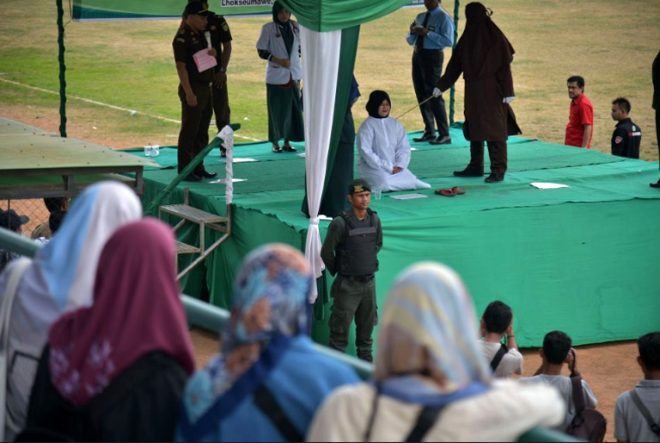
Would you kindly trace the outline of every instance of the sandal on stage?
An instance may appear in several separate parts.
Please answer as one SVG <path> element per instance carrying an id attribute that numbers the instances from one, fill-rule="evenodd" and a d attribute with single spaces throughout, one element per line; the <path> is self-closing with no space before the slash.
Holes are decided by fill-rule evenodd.
<path id="1" fill-rule="evenodd" d="M 437 195 L 452 197 L 456 195 L 452 188 L 448 188 L 446 189 L 438 189 L 433 192 Z"/>
<path id="2" fill-rule="evenodd" d="M 455 186 L 456 187 L 442 189 L 438 189 L 434 191 L 435 194 L 443 196 L 452 197 L 456 195 L 460 195 L 465 194 L 465 192 L 462 188 Z"/>
<path id="3" fill-rule="evenodd" d="M 278 145 L 276 144 L 272 144 L 272 152 L 276 153 L 280 153 L 282 152 L 282 148 Z"/>
<path id="4" fill-rule="evenodd" d="M 284 144 L 286 145 L 283 145 L 282 149 L 287 152 L 296 152 L 297 150 L 297 149 L 288 144 Z"/>

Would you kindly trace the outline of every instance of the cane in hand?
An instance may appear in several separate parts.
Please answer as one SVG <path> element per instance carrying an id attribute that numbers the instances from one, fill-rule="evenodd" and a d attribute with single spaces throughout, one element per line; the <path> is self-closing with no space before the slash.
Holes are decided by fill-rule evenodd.
<path id="1" fill-rule="evenodd" d="M 441 91 L 437 88 L 434 88 L 432 95 L 417 104 L 404 112 L 395 118 L 396 119 L 398 120 L 405 115 L 415 109 L 421 106 L 431 100 L 431 99 L 439 97 L 441 95 Z"/>

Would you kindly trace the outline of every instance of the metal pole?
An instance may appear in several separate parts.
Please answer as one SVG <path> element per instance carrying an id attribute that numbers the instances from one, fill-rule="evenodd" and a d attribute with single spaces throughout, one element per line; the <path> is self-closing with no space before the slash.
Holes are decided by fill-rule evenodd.
<path id="1" fill-rule="evenodd" d="M 452 49 L 455 49 L 457 43 L 458 37 L 458 22 L 460 7 L 460 0 L 455 0 L 454 5 L 454 43 Z M 453 84 L 450 89 L 449 118 L 449 122 L 450 126 L 454 124 L 455 102 L 455 87 Z"/>
<path id="2" fill-rule="evenodd" d="M 62 4 L 62 0 L 56 0 L 57 9 L 58 45 L 59 78 L 60 88 L 59 92 L 60 94 L 60 124 L 59 129 L 61 137 L 67 137 L 66 126 L 67 119 L 66 116 L 66 81 L 65 76 L 66 66 L 64 62 L 64 54 L 65 50 L 64 41 L 64 34 L 63 17 L 64 13 Z"/>

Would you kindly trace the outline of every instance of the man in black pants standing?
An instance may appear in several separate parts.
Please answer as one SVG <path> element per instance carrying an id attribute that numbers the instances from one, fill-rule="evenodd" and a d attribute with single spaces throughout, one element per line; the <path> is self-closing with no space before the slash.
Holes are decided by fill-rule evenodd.
<path id="1" fill-rule="evenodd" d="M 652 81 L 654 90 L 653 95 L 652 107 L 655 111 L 656 139 L 658 144 L 659 155 L 660 153 L 660 50 L 654 60 L 652 66 Z M 656 188 L 660 188 L 660 179 L 655 183 L 651 183 L 650 186 Z"/>
<path id="2" fill-rule="evenodd" d="M 382 227 L 377 214 L 369 209 L 371 194 L 369 185 L 362 179 L 353 180 L 349 188 L 348 198 L 353 208 L 334 218 L 329 227 L 321 252 L 321 256 L 328 271 L 333 275 L 337 274 L 331 289 L 333 301 L 330 319 L 330 333 L 329 346 L 343 353 L 348 343 L 350 326 L 355 316 L 356 330 L 356 345 L 358 358 L 372 362 L 372 333 L 377 317 L 375 282 L 375 273 L 378 269 L 377 255 L 382 246 Z"/>
<path id="3" fill-rule="evenodd" d="M 440 0 L 424 0 L 427 11 L 419 14 L 411 25 L 407 41 L 414 49 L 412 60 L 412 77 L 417 101 L 420 103 L 432 95 L 433 89 L 442 75 L 443 59 L 443 48 L 452 46 L 454 41 L 454 27 L 451 17 L 440 6 Z M 427 141 L 432 144 L 451 144 L 448 127 L 448 121 L 443 96 L 437 96 L 420 106 L 425 128 L 422 136 L 412 140 L 418 142 Z M 435 124 L 437 124 L 438 136 L 435 135 Z"/>
<path id="4" fill-rule="evenodd" d="M 180 82 L 178 92 L 182 107 L 182 121 L 178 141 L 178 168 L 179 174 L 208 143 L 208 131 L 212 114 L 211 91 L 210 85 L 214 78 L 214 70 L 210 69 L 199 71 L 193 57 L 195 53 L 208 48 L 208 44 L 203 34 L 207 26 L 208 11 L 202 2 L 191 2 L 186 5 L 183 14 L 183 21 L 172 43 L 176 67 Z M 189 181 L 199 181 L 203 178 L 212 178 L 218 174 L 206 171 L 201 162 L 194 172 L 190 173 L 184 180 Z"/>

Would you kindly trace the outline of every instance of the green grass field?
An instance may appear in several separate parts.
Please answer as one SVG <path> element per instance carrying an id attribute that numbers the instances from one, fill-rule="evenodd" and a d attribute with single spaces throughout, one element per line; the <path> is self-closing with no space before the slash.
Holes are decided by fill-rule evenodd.
<path id="1" fill-rule="evenodd" d="M 553 0 L 547 1 L 496 0 L 485 3 L 494 10 L 493 18 L 510 39 L 517 52 L 513 67 L 517 99 L 513 106 L 525 136 L 562 143 L 569 103 L 564 82 L 569 75 L 580 74 L 586 78 L 586 92 L 595 106 L 594 148 L 608 153 L 614 124 L 610 117 L 610 101 L 620 95 L 628 97 L 633 105 L 632 118 L 643 128 L 642 157 L 648 160 L 659 159 L 651 103 L 651 64 L 660 46 L 660 0 L 599 1 Z M 178 20 L 98 22 L 74 22 L 66 20 L 66 41 L 68 134 L 118 147 L 139 146 L 149 142 L 164 145 L 176 144 L 180 109 L 176 90 L 178 82 L 171 50 L 171 41 L 178 25 Z M 0 116 L 12 118 L 53 131 L 59 127 L 58 85 L 55 1 L 31 1 L 28 13 L 24 1 L 4 0 L 0 22 Z M 421 8 L 408 8 L 362 26 L 355 74 L 364 96 L 353 107 L 357 125 L 367 116 L 364 107 L 369 92 L 376 88 L 388 90 L 392 98 L 394 117 L 413 106 L 415 101 L 410 75 L 411 49 L 404 40 L 408 25 Z M 265 108 L 264 62 L 256 56 L 255 44 L 261 27 L 270 17 L 234 18 L 228 21 L 234 37 L 229 79 L 232 120 L 243 125 L 238 135 L 249 139 L 265 140 L 267 132 Z M 401 119 L 408 131 L 422 129 L 421 118 L 416 110 Z M 462 120 L 462 79 L 457 84 L 456 120 Z M 104 104 L 137 111 L 135 116 Z M 452 13 L 454 3 L 446 0 L 442 5 Z"/>

